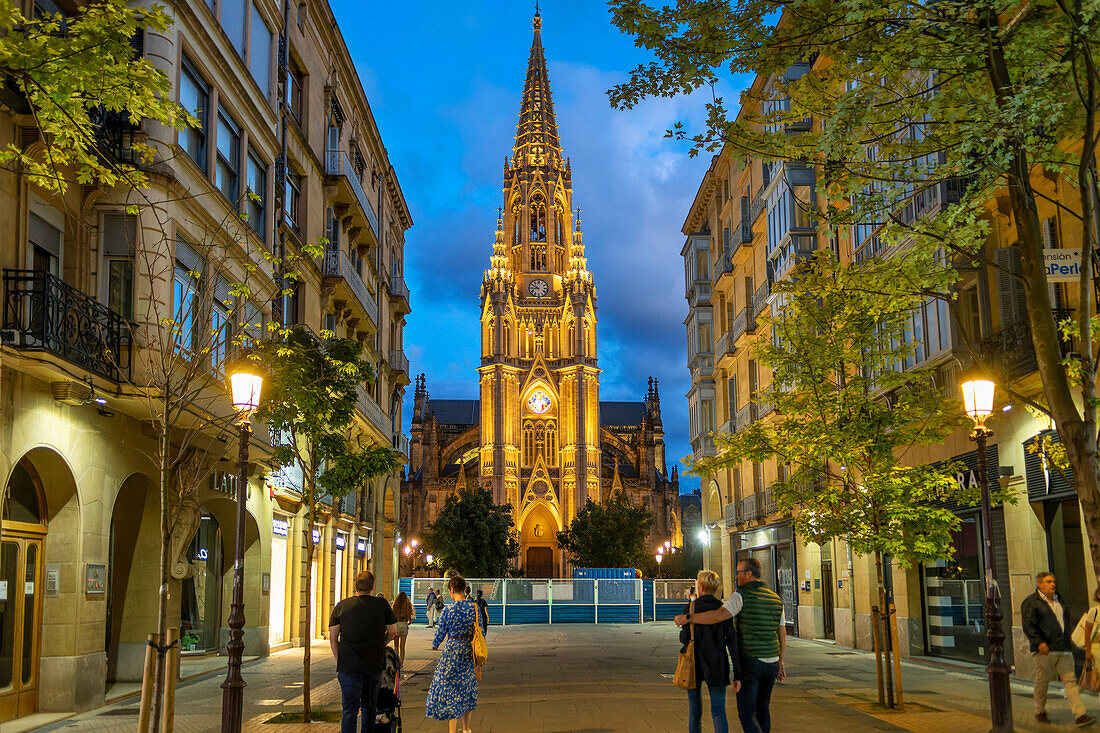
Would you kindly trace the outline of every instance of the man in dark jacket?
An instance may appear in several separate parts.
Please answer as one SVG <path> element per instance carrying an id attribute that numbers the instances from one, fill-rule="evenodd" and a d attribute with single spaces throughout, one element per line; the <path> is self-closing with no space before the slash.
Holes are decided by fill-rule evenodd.
<path id="1" fill-rule="evenodd" d="M 1035 664 L 1034 698 L 1036 720 L 1041 723 L 1050 723 L 1046 710 L 1046 702 L 1049 683 L 1056 676 L 1062 680 L 1078 727 L 1091 726 L 1096 720 L 1088 715 L 1076 684 L 1071 636 L 1072 629 L 1068 613 L 1055 591 L 1056 585 L 1053 573 L 1041 572 L 1036 577 L 1037 591 L 1025 598 L 1021 606 L 1021 617 L 1023 630 L 1028 639 Z"/>
<path id="2" fill-rule="evenodd" d="M 731 619 L 708 625 L 694 625 L 694 655 L 697 688 L 688 691 L 689 704 L 688 733 L 701 733 L 701 694 L 702 682 L 706 682 L 709 694 L 713 727 L 716 732 L 728 731 L 725 704 L 726 689 L 730 684 L 730 659 L 734 661 L 732 689 L 736 694 L 740 689 L 736 636 Z M 698 598 L 694 600 L 695 613 L 715 610 L 722 607 L 722 603 L 715 595 L 719 586 L 719 576 L 712 571 L 703 570 L 699 573 L 696 584 Z M 692 624 L 687 624 L 680 629 L 680 642 L 686 645 L 691 638 Z M 685 614 L 690 612 L 690 604 L 685 609 Z"/>
<path id="3" fill-rule="evenodd" d="M 376 705 L 385 666 L 385 646 L 396 637 L 396 618 L 386 598 L 372 595 L 375 579 L 371 571 L 365 570 L 357 573 L 354 584 L 356 595 L 339 602 L 332 611 L 329 624 L 329 642 L 335 660 L 342 701 L 341 733 L 354 733 L 357 729 L 357 717 L 362 714 L 362 731 L 374 730 Z"/>

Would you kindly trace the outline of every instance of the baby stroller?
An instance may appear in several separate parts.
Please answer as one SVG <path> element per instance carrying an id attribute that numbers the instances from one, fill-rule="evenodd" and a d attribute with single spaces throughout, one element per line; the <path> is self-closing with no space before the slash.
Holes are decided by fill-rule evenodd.
<path id="1" fill-rule="evenodd" d="M 386 646 L 386 663 L 376 704 L 375 733 L 401 733 L 402 729 L 400 709 L 401 705 L 400 696 L 400 661 L 397 653 L 392 647 Z"/>

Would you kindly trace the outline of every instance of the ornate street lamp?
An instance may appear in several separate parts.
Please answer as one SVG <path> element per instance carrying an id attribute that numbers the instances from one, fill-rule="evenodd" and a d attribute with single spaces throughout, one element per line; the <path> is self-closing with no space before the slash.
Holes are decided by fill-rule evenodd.
<path id="1" fill-rule="evenodd" d="M 228 370 L 232 401 L 238 417 L 239 445 L 237 480 L 237 496 L 233 592 L 228 623 L 229 630 L 227 676 L 223 683 L 222 720 L 222 733 L 240 733 L 242 725 L 243 691 L 245 684 L 241 672 L 244 645 L 243 628 L 245 623 L 243 593 L 244 569 L 245 509 L 247 498 L 247 481 L 248 445 L 252 429 L 250 417 L 258 408 L 264 378 L 253 361 L 241 356 Z"/>
<path id="2" fill-rule="evenodd" d="M 981 523 L 986 585 L 986 620 L 989 649 L 987 672 L 989 683 L 992 733 L 1013 732 L 1012 704 L 1010 689 L 1010 669 L 1005 660 L 1004 651 L 1005 634 L 1002 628 L 1003 615 L 1000 604 L 1000 591 L 995 579 L 995 560 L 992 544 L 991 500 L 987 468 L 986 447 L 988 438 L 992 436 L 992 430 L 985 426 L 985 422 L 993 412 L 995 385 L 991 380 L 978 378 L 966 381 L 962 385 L 965 409 L 975 424 L 970 436 L 977 446 L 978 462 L 978 477 L 981 489 Z"/>
<path id="3" fill-rule="evenodd" d="M 661 565 L 663 558 L 663 554 L 659 552 L 655 556 L 655 560 L 657 563 L 657 574 L 658 580 L 661 576 Z"/>

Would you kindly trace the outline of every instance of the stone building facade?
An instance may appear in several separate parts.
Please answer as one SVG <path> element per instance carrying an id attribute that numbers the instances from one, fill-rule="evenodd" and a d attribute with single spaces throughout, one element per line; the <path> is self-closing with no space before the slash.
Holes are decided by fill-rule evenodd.
<path id="1" fill-rule="evenodd" d="M 491 489 L 495 502 L 513 507 L 521 545 L 519 564 L 530 577 L 559 577 L 568 565 L 555 539 L 588 500 L 603 501 L 617 489 L 654 511 L 652 542 L 671 538 L 678 511 L 676 477 L 666 470 L 658 388 L 652 379 L 643 402 L 600 402 L 595 279 L 587 264 L 579 214 L 573 209 L 571 171 L 559 137 L 541 37 L 541 19 L 537 14 L 513 151 L 504 169 L 503 198 L 490 260 L 481 289 L 481 331 L 480 400 L 428 400 L 426 383 L 417 388 L 412 428 L 412 461 L 404 499 L 407 510 L 406 533 L 413 538 L 426 529 L 461 477 Z"/>
<path id="2" fill-rule="evenodd" d="M 40 712 L 82 711 L 102 704 L 108 684 L 140 681 L 148 634 L 156 630 L 160 549 L 157 429 L 150 404 L 157 344 L 167 344 L 171 364 L 186 364 L 207 383 L 192 407 L 195 421 L 230 413 L 221 374 L 235 337 L 256 337 L 271 324 L 303 324 L 359 339 L 379 378 L 360 394 L 356 421 L 358 434 L 407 453 L 407 440 L 400 434 L 402 393 L 409 380 L 401 339 L 410 299 L 402 277 L 405 232 L 413 222 L 332 11 L 324 0 L 283 7 L 267 0 L 170 2 L 171 28 L 134 39 L 137 51 L 168 75 L 174 98 L 199 118 L 200 127 L 177 132 L 145 121 L 134 127 L 125 115 L 103 115 L 99 130 L 105 156 L 137 163 L 129 143 L 141 140 L 157 150 L 142 192 L 73 184 L 64 195 L 47 194 L 18 172 L 0 171 L 0 211 L 8 225 L 0 244 L 5 294 L 0 349 L 0 469 L 5 487 L 0 545 L 0 616 L 5 644 L 0 647 L 0 722 Z M 305 527 L 293 476 L 271 474 L 269 432 L 258 424 L 251 440 L 244 555 L 245 655 L 263 655 L 276 646 L 304 643 L 324 630 L 324 613 L 349 590 L 354 571 L 372 565 L 390 593 L 396 575 L 394 537 L 400 503 L 399 474 L 380 478 L 352 497 L 334 503 L 323 526 Z M 223 654 L 232 585 L 236 504 L 235 440 L 201 427 L 196 434 L 211 464 L 194 474 L 173 473 L 168 496 L 186 496 L 170 541 L 169 626 L 179 629 L 183 656 Z M 26 102 L 6 94 L 0 112 L 0 142 L 33 150 L 42 144 Z M 294 254 L 323 237 L 329 241 L 324 257 L 300 259 L 292 295 L 284 296 L 267 254 Z M 306 601 L 302 547 L 307 530 L 319 537 L 311 604 Z M 80 3 L 19 0 L 23 13 L 74 12 Z M 229 282 L 249 282 L 250 297 L 230 295 Z"/>

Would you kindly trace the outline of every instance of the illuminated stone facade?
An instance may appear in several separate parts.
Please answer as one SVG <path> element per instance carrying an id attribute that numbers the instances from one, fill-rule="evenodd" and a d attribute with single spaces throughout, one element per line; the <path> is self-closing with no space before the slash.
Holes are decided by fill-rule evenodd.
<path id="1" fill-rule="evenodd" d="M 653 544 L 671 538 L 676 528 L 677 480 L 666 473 L 659 394 L 653 379 L 642 402 L 600 403 L 597 352 L 596 288 L 586 260 L 578 210 L 574 214 L 570 164 L 564 157 L 556 123 L 540 31 L 541 19 L 535 15 L 534 34 L 512 156 L 504 168 L 503 199 L 490 261 L 481 290 L 481 331 L 480 400 L 429 400 L 423 380 L 418 384 L 412 429 L 412 451 L 404 527 L 411 538 L 424 531 L 457 483 L 476 481 L 493 492 L 495 502 L 513 506 L 521 540 L 520 566 L 532 577 L 558 576 L 567 567 L 555 539 L 588 500 L 605 501 L 617 489 L 654 511 Z"/>

